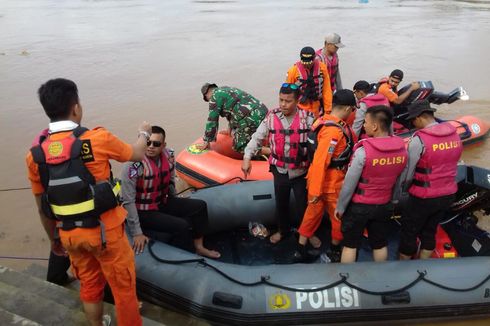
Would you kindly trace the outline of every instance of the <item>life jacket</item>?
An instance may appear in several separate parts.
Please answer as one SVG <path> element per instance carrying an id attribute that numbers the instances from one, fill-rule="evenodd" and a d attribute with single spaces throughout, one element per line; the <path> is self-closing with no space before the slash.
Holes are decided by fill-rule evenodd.
<path id="1" fill-rule="evenodd" d="M 334 121 L 329 120 L 317 119 L 313 124 L 308 135 L 308 159 L 311 163 L 318 146 L 318 134 L 322 127 L 335 127 L 341 129 L 342 132 L 346 140 L 347 145 L 343 152 L 336 157 L 333 157 L 328 167 L 329 168 L 343 169 L 349 162 L 351 156 L 355 141 L 352 130 L 341 120 L 338 124 Z"/>
<path id="2" fill-rule="evenodd" d="M 38 165 L 41 182 L 45 190 L 42 197 L 42 210 L 47 217 L 59 220 L 57 226 L 65 230 L 70 230 L 74 228 L 92 228 L 101 224 L 99 218 L 101 214 L 117 206 L 119 202 L 117 196 L 120 189 L 119 183 L 112 180 L 97 182 L 82 160 L 82 142 L 79 138 L 87 129 L 82 127 L 78 127 L 73 130 L 72 134 L 60 140 L 52 140 L 48 137 L 39 137 L 41 143 L 31 148 L 33 159 Z"/>
<path id="3" fill-rule="evenodd" d="M 281 111 L 277 108 L 268 113 L 267 120 L 269 131 L 269 137 L 268 139 L 271 150 L 271 154 L 269 157 L 269 163 L 278 167 L 291 169 L 306 168 L 309 164 L 307 152 L 307 136 L 310 129 L 307 123 L 308 116 L 308 112 L 302 109 L 298 109 L 288 130 L 284 128 L 278 115 Z M 285 153 L 285 146 L 287 142 L 289 145 L 289 152 L 287 157 Z M 289 142 L 285 141 L 289 136 Z"/>
<path id="4" fill-rule="evenodd" d="M 462 149 L 462 143 L 455 127 L 448 123 L 444 122 L 425 128 L 418 130 L 414 133 L 413 137 L 418 136 L 421 140 L 425 149 L 416 165 L 415 172 L 412 183 L 409 189 L 409 193 L 414 196 L 420 198 L 434 198 L 454 194 L 457 190 L 456 178 L 457 172 L 457 163 L 461 157 Z"/>
<path id="5" fill-rule="evenodd" d="M 160 203 L 166 204 L 169 191 L 170 177 L 170 165 L 167 156 L 162 152 L 159 159 L 160 163 L 160 167 L 158 166 L 156 161 L 145 156 L 141 162 L 143 169 L 143 173 L 142 177 L 139 177 L 136 184 L 136 192 L 137 192 L 135 200 L 136 208 L 139 210 L 147 211 L 152 210 L 158 210 Z"/>
<path id="6" fill-rule="evenodd" d="M 377 84 L 373 87 L 373 92 L 374 90 L 377 94 L 379 90 L 379 89 L 382 84 L 388 83 L 389 79 L 389 77 L 384 77 L 380 79 Z M 395 87 L 391 87 L 392 90 L 397 94 L 398 94 L 397 88 Z"/>
<path id="7" fill-rule="evenodd" d="M 367 108 L 379 105 L 384 105 L 389 107 L 390 105 L 389 101 L 388 100 L 384 95 L 380 94 L 374 94 L 366 96 L 359 101 L 361 103 L 365 103 Z"/>
<path id="8" fill-rule="evenodd" d="M 300 99 L 300 103 L 312 102 L 317 101 L 322 99 L 323 81 L 324 79 L 323 74 L 320 69 L 320 61 L 315 58 L 311 72 L 306 70 L 303 64 L 299 61 L 295 64 L 297 68 L 300 75 L 299 79 L 296 83 L 300 88 L 302 94 Z"/>
<path id="9" fill-rule="evenodd" d="M 316 53 L 317 55 L 320 59 L 327 67 L 330 79 L 330 83 L 332 91 L 333 93 L 336 89 L 336 76 L 338 71 L 339 61 L 337 53 L 334 54 L 330 59 L 328 55 L 324 55 L 323 49 L 319 49 Z"/>
<path id="10" fill-rule="evenodd" d="M 393 188 L 398 177 L 402 172 L 407 163 L 407 153 L 403 139 L 397 136 L 391 136 L 387 137 L 383 137 L 367 138 L 360 141 L 354 146 L 354 151 L 363 146 L 366 156 L 364 167 L 356 190 L 352 198 L 352 202 L 356 203 L 371 204 L 386 204 L 391 200 Z"/>

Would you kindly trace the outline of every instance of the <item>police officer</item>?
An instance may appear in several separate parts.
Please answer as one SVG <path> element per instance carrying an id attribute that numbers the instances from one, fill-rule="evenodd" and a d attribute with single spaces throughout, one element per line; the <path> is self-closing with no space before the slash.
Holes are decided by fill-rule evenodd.
<path id="1" fill-rule="evenodd" d="M 325 38 L 324 47 L 316 51 L 317 56 L 327 67 L 329 74 L 331 88 L 333 93 L 334 92 L 343 88 L 342 85 L 339 66 L 338 49 L 346 46 L 341 42 L 341 37 L 336 33 L 329 33 Z"/>
<path id="2" fill-rule="evenodd" d="M 60 78 L 47 81 L 38 91 L 40 101 L 50 121 L 48 137 L 37 146 L 32 147 L 26 158 L 29 178 L 42 223 L 52 244 L 51 248 L 55 254 L 62 255 L 67 251 L 76 277 L 80 280 L 80 295 L 87 318 L 91 325 L 102 325 L 103 311 L 102 301 L 105 284 L 109 282 L 115 301 L 118 325 L 142 325 L 136 294 L 136 286 L 134 256 L 124 231 L 123 225 L 127 212 L 118 204 L 113 192 L 118 188 L 111 188 L 111 176 L 109 160 L 113 159 L 122 162 L 132 160 L 142 160 L 149 138 L 150 125 L 145 122 L 139 127 L 138 140 L 134 145 L 126 144 L 103 128 L 97 128 L 90 130 L 80 127 L 83 113 L 76 84 L 70 80 Z M 59 231 L 60 241 L 57 242 L 55 229 Z M 104 318 L 106 323 L 110 322 L 107 314 Z"/>
<path id="3" fill-rule="evenodd" d="M 407 153 L 403 139 L 399 137 L 389 135 L 390 127 L 393 118 L 392 109 L 386 106 L 374 106 L 367 109 L 364 124 L 364 130 L 369 137 L 359 141 L 354 148 L 354 152 L 344 181 L 335 212 L 336 217 L 341 220 L 341 228 L 343 236 L 343 245 L 341 263 L 350 263 L 356 261 L 356 255 L 364 229 L 368 230 L 370 244 L 373 250 L 374 261 L 385 261 L 388 255 L 387 246 L 387 226 L 393 211 L 392 196 L 393 190 L 397 189 L 396 183 L 407 162 Z"/>
<path id="4" fill-rule="evenodd" d="M 340 260 L 340 243 L 342 236 L 339 220 L 335 218 L 334 212 L 352 150 L 355 139 L 351 129 L 346 124 L 344 119 L 348 118 L 356 104 L 355 96 L 351 90 L 344 89 L 336 92 L 333 97 L 333 105 L 331 114 L 327 114 L 314 122 L 312 129 L 319 130 L 317 136 L 317 147 L 307 174 L 308 204 L 303 220 L 298 231 L 300 235 L 298 240 L 299 248 L 295 254 L 300 261 L 305 255 L 305 246 L 308 239 L 312 237 L 320 225 L 325 209 L 328 213 L 331 223 L 331 236 L 330 259 L 337 262 Z"/>
<path id="5" fill-rule="evenodd" d="M 133 249 L 137 254 L 142 252 L 148 240 L 145 234 L 149 231 L 168 233 L 172 234 L 172 243 L 184 249 L 191 249 L 189 243 L 189 229 L 191 229 L 194 248 L 197 254 L 211 258 L 219 258 L 220 254 L 216 251 L 205 248 L 203 242 L 203 232 L 208 219 L 206 202 L 196 199 L 175 197 L 175 179 L 174 159 L 166 148 L 166 137 L 164 129 L 158 126 L 153 126 L 145 156 L 141 161 L 135 163 L 129 162 L 124 164 L 121 174 L 122 187 L 121 194 L 124 206 L 128 212 L 127 220 L 130 233 L 133 237 Z"/>
<path id="6" fill-rule="evenodd" d="M 296 207 L 296 215 L 298 223 L 302 218 L 306 207 L 306 181 L 305 177 L 309 163 L 307 153 L 307 134 L 313 122 L 313 116 L 307 111 L 302 110 L 297 107 L 300 94 L 299 87 L 295 84 L 283 83 L 279 92 L 279 108 L 270 111 L 262 122 L 245 149 L 242 170 L 246 178 L 252 168 L 251 159 L 260 147 L 262 154 L 269 154 L 270 169 L 274 177 L 274 183 L 276 206 L 276 218 L 279 223 L 279 230 L 270 237 L 271 243 L 276 243 L 289 233 L 292 225 L 289 216 L 289 201 L 291 188 L 294 192 Z M 263 141 L 268 138 L 269 147 L 262 147 Z"/>
<path id="7" fill-rule="evenodd" d="M 210 142 L 216 141 L 219 120 L 219 116 L 227 118 L 229 125 L 229 132 L 233 138 L 233 143 L 232 147 L 234 151 L 242 153 L 247 144 L 250 140 L 251 136 L 255 131 L 267 113 L 268 109 L 262 102 L 246 92 L 237 88 L 225 86 L 219 87 L 213 83 L 205 83 L 201 89 L 204 101 L 209 102 L 209 112 L 202 144 L 198 144 L 196 147 L 202 150 L 209 148 Z"/>
<path id="8" fill-rule="evenodd" d="M 400 259 L 410 259 L 417 253 L 417 236 L 420 240 L 420 258 L 425 259 L 430 257 L 435 247 L 435 237 L 436 229 L 445 212 L 452 203 L 457 189 L 456 179 L 457 171 L 457 165 L 462 153 L 462 143 L 454 126 L 447 122 L 437 122 L 434 117 L 435 108 L 431 108 L 428 100 L 413 102 L 408 108 L 408 114 L 407 118 L 417 130 L 410 140 L 408 147 L 408 164 L 402 177 L 405 186 L 408 190 L 409 195 L 408 202 L 402 216 L 401 236 L 399 249 Z"/>
<path id="9" fill-rule="evenodd" d="M 320 59 L 316 58 L 315 50 L 311 47 L 304 47 L 300 52 L 300 59 L 288 70 L 287 74 L 286 83 L 294 83 L 300 86 L 302 94 L 298 106 L 302 109 L 311 112 L 317 119 L 323 112 L 330 113 L 332 104 L 332 93 L 329 75 L 326 65 Z"/>

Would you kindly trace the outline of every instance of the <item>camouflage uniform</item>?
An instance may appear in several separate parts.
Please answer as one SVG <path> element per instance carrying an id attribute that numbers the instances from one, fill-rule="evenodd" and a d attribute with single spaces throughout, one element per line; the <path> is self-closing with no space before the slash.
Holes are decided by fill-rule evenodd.
<path id="1" fill-rule="evenodd" d="M 246 146 L 250 140 L 252 135 L 265 117 L 268 110 L 264 104 L 249 94 L 239 89 L 225 86 L 221 87 L 215 89 L 213 94 L 209 101 L 209 114 L 203 139 L 208 142 L 215 141 L 218 128 L 219 116 L 224 117 L 228 120 L 230 128 L 232 132 L 233 140 L 233 150 L 243 153 Z"/>

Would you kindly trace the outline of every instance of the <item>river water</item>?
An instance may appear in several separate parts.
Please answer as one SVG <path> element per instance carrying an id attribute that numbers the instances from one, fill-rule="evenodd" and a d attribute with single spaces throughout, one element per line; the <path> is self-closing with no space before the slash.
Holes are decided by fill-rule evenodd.
<path id="1" fill-rule="evenodd" d="M 277 104 L 277 88 L 285 78 L 287 69 L 296 61 L 303 46 L 321 47 L 327 32 L 338 32 L 346 46 L 339 51 L 341 71 L 344 87 L 351 87 L 359 79 L 375 81 L 397 67 L 405 72 L 404 83 L 416 80 L 431 80 L 439 91 L 449 91 L 461 85 L 469 92 L 470 101 L 440 106 L 438 115 L 452 119 L 462 115 L 473 115 L 490 121 L 490 64 L 490 1 L 370 1 L 366 4 L 355 1 L 284 0 L 196 1 L 172 0 L 0 0 L 0 154 L 3 162 L 0 170 L 1 190 L 28 187 L 25 175 L 24 155 L 37 132 L 46 127 L 48 122 L 36 96 L 37 87 L 50 78 L 63 77 L 74 80 L 78 85 L 84 112 L 84 125 L 88 127 L 102 125 L 128 142 L 135 141 L 137 128 L 142 119 L 163 126 L 167 132 L 167 144 L 179 151 L 203 134 L 207 108 L 200 94 L 200 86 L 207 81 L 239 87 L 253 94 L 271 108 Z M 38 221 L 32 196 L 28 190 L 0 191 L 0 256 L 47 257 L 48 243 Z M 490 142 L 464 152 L 465 162 L 490 168 Z M 0 259 L 0 264 L 20 269 L 31 262 L 6 259 Z"/>

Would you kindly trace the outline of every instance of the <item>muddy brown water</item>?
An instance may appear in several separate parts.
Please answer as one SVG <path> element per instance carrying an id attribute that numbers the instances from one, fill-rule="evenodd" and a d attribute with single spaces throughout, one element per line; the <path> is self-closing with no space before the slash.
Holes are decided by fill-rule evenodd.
<path id="1" fill-rule="evenodd" d="M 490 122 L 490 66 L 487 61 L 490 56 L 490 3 L 486 1 L 370 1 L 366 4 L 355 1 L 270 0 L 226 1 L 135 0 L 113 1 L 0 0 L 0 155 L 2 162 L 0 172 L 0 186 L 1 190 L 26 187 L 24 156 L 36 133 L 47 126 L 47 121 L 36 97 L 37 88 L 48 79 L 56 77 L 70 78 L 77 82 L 84 111 L 84 125 L 90 128 L 101 124 L 128 142 L 135 141 L 137 128 L 142 119 L 163 126 L 167 132 L 167 143 L 178 152 L 203 134 L 207 108 L 199 93 L 200 86 L 207 81 L 239 87 L 253 94 L 271 108 L 277 105 L 277 91 L 289 67 L 297 60 L 299 51 L 305 45 L 321 48 L 326 32 L 339 32 L 346 47 L 339 51 L 340 65 L 344 87 L 351 87 L 359 79 L 375 81 L 395 68 L 405 70 L 405 82 L 416 80 L 431 80 L 439 91 L 449 91 L 460 84 L 468 91 L 471 101 L 440 106 L 438 115 L 447 118 L 455 118 L 462 115 L 475 115 Z M 32 196 L 28 190 L 0 191 L 0 256 L 47 257 L 49 244 L 38 220 Z M 490 141 L 466 150 L 463 156 L 464 162 L 490 168 Z M 20 269 L 32 262 L 1 258 L 0 264 Z M 490 319 L 471 323 L 487 325 Z"/>

